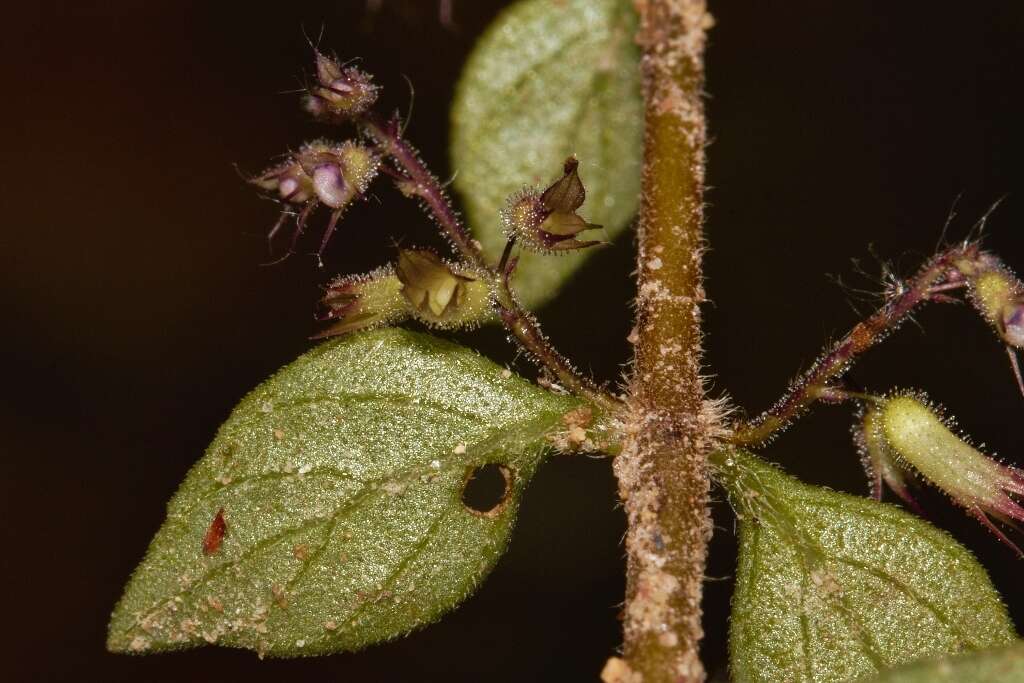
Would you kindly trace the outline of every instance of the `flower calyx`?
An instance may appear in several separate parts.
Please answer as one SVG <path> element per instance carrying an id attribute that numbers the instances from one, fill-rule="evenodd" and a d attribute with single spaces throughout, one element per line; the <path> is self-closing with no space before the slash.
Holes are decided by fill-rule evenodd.
<path id="1" fill-rule="evenodd" d="M 489 318 L 492 313 L 490 302 L 490 288 L 486 281 L 466 267 L 445 261 L 429 250 L 421 249 L 400 249 L 395 269 L 397 277 L 402 284 L 401 293 L 408 305 L 410 313 L 422 322 L 436 327 L 447 328 L 474 326 Z"/>
<path id="2" fill-rule="evenodd" d="M 882 426 L 883 412 L 878 406 L 869 404 L 860 415 L 860 421 L 853 429 L 854 440 L 861 455 L 861 460 L 869 479 L 872 497 L 876 500 L 882 500 L 883 485 L 888 485 L 899 497 L 916 510 L 920 509 L 917 503 L 910 494 L 907 478 L 909 472 L 904 461 L 892 449 L 884 437 Z"/>
<path id="3" fill-rule="evenodd" d="M 1004 522 L 1024 521 L 1024 509 L 1014 497 L 1024 496 L 1024 475 L 1019 470 L 1004 465 L 982 453 L 950 429 L 945 419 L 919 395 L 899 393 L 886 398 L 879 398 L 865 413 L 863 424 L 863 439 L 871 459 L 878 458 L 881 475 L 899 494 L 903 472 L 916 471 L 923 478 L 942 490 L 1019 554 L 1024 556 L 1020 549 L 992 522 L 991 517 Z"/>
<path id="4" fill-rule="evenodd" d="M 982 253 L 974 263 L 962 265 L 961 269 L 968 284 L 972 303 L 1006 344 L 1016 349 L 1024 348 L 1024 284 L 994 256 Z"/>
<path id="5" fill-rule="evenodd" d="M 341 335 L 360 330 L 369 329 L 397 323 L 407 316 L 407 305 L 401 294 L 402 284 L 397 277 L 392 266 L 387 265 L 363 275 L 352 275 L 338 278 L 329 284 L 321 301 L 324 311 L 318 319 L 335 321 L 331 326 L 314 335 L 315 339 Z"/>
<path id="6" fill-rule="evenodd" d="M 412 317 L 429 326 L 444 329 L 475 327 L 493 317 L 489 283 L 466 267 L 445 261 L 432 252 L 424 249 L 400 249 L 397 263 L 384 266 L 364 275 L 356 275 L 337 278 L 327 288 L 321 303 L 323 311 L 318 319 L 334 321 L 332 325 L 313 337 L 324 338 L 382 326 L 393 325 Z"/>
<path id="7" fill-rule="evenodd" d="M 367 111 L 377 100 L 380 88 L 372 83 L 372 76 L 355 67 L 346 67 L 335 59 L 317 51 L 316 56 L 316 83 L 310 89 L 305 101 L 305 109 L 316 118 L 331 123 L 338 123 L 359 117 Z"/>
<path id="8" fill-rule="evenodd" d="M 511 196 L 501 214 L 504 230 L 510 239 L 516 239 L 528 249 L 544 253 L 563 252 L 600 244 L 600 241 L 582 241 L 575 239 L 578 234 L 586 230 L 602 227 L 588 223 L 576 213 L 585 201 L 586 191 L 578 173 L 579 161 L 574 156 L 567 159 L 563 168 L 563 175 L 541 193 L 529 187 Z"/>
<path id="9" fill-rule="evenodd" d="M 345 210 L 357 199 L 363 196 L 379 169 L 380 161 L 370 148 L 350 141 L 337 143 L 321 140 L 305 144 L 300 151 L 250 181 L 264 191 L 276 194 L 279 201 L 287 205 L 303 206 L 296 219 L 289 252 L 293 251 L 310 215 L 321 204 L 331 209 L 331 216 L 321 242 L 319 253 L 323 252 Z M 267 237 L 271 242 L 293 212 L 286 208 Z"/>

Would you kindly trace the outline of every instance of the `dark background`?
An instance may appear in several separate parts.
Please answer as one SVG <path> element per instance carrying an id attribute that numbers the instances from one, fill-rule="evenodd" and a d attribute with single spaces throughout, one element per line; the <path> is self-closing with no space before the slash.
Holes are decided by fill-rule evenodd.
<path id="1" fill-rule="evenodd" d="M 419 211 L 381 183 L 374 200 L 348 214 L 320 272 L 303 255 L 267 269 L 263 234 L 275 218 L 275 205 L 260 200 L 232 168 L 260 171 L 273 156 L 322 132 L 302 116 L 293 90 L 310 64 L 303 28 L 344 57 L 359 56 L 385 87 L 388 107 L 408 102 L 403 73 L 416 85 L 416 107 L 409 134 L 438 173 L 446 176 L 446 116 L 455 77 L 475 37 L 505 2 L 455 0 L 457 31 L 439 26 L 433 1 L 388 1 L 380 14 L 368 17 L 362 0 L 299 3 L 107 2 L 16 3 L 4 8 L 2 236 L 0 275 L 6 371 L 2 400 L 3 668 L 12 680 L 165 681 L 179 680 L 592 681 L 619 639 L 616 615 L 623 590 L 621 538 L 624 527 L 607 461 L 564 458 L 544 466 L 527 494 L 510 550 L 481 591 L 442 622 L 396 643 L 323 659 L 261 662 L 251 653 L 211 649 L 139 658 L 104 653 L 105 621 L 124 583 L 162 519 L 165 502 L 240 396 L 310 346 L 311 310 L 321 282 L 334 273 L 366 270 L 388 258 L 393 238 L 426 244 L 435 238 Z M 1024 271 L 1023 5 L 1016 0 L 980 3 L 788 2 L 718 2 L 708 60 L 711 121 L 707 333 L 707 361 L 716 389 L 752 412 L 764 409 L 828 339 L 838 336 L 875 303 L 853 289 L 877 290 L 880 259 L 907 276 L 932 252 L 955 199 L 961 197 L 949 234 L 960 239 L 997 198 L 1008 196 L 990 220 L 987 245 Z M 991 451 L 1024 465 L 1023 405 L 996 339 L 965 306 L 922 310 L 920 328 L 908 325 L 855 369 L 851 380 L 877 390 L 903 386 L 926 389 Z M 554 341 L 602 380 L 615 380 L 628 353 L 631 247 L 627 240 L 603 252 L 542 318 Z M 848 435 L 849 411 L 824 407 L 776 442 L 768 455 L 808 480 L 861 494 L 866 484 Z M 1020 561 L 937 494 L 922 496 L 933 520 L 949 528 L 982 558 L 1019 623 L 1024 622 Z M 706 663 L 724 679 L 726 620 L 735 552 L 729 512 L 719 503 L 711 567 L 707 587 Z M 500 333 L 483 330 L 470 340 L 500 362 L 513 358 Z"/>

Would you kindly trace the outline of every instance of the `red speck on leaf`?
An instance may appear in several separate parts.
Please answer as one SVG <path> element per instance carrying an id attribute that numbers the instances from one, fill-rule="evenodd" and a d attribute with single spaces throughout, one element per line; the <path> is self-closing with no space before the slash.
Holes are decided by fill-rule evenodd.
<path id="1" fill-rule="evenodd" d="M 220 508 L 214 517 L 203 539 L 203 551 L 204 555 L 212 555 L 218 552 L 227 531 L 227 526 L 224 517 L 224 509 Z"/>

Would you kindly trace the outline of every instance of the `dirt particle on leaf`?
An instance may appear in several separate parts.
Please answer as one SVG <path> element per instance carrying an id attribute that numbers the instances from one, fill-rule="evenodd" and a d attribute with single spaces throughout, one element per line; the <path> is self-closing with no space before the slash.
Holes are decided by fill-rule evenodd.
<path id="1" fill-rule="evenodd" d="M 282 609 L 287 609 L 288 603 L 284 588 L 279 584 L 273 584 L 271 587 L 271 592 L 275 604 Z"/>
<path id="2" fill-rule="evenodd" d="M 134 652 L 141 652 L 149 648 L 150 643 L 149 639 L 144 636 L 135 636 L 131 641 L 129 645 L 129 649 Z"/>
<path id="3" fill-rule="evenodd" d="M 512 377 L 512 373 L 508 368 L 504 368 L 501 373 L 501 377 L 504 379 L 508 379 Z"/>
<path id="4" fill-rule="evenodd" d="M 388 495 L 395 496 L 402 494 L 406 488 L 406 484 L 400 482 L 388 481 L 381 486 Z"/>
<path id="5" fill-rule="evenodd" d="M 157 622 L 158 616 L 156 613 L 152 613 L 143 618 L 138 621 L 140 628 L 147 633 L 151 634 L 156 630 L 158 625 Z"/>
<path id="6" fill-rule="evenodd" d="M 309 557 L 309 548 L 307 544 L 295 544 L 292 549 L 293 556 L 298 560 L 302 561 L 306 561 Z"/>
<path id="7" fill-rule="evenodd" d="M 215 515 L 203 539 L 202 548 L 203 554 L 209 556 L 218 552 L 227 533 L 227 525 L 224 516 L 224 508 L 220 508 Z"/>
<path id="8" fill-rule="evenodd" d="M 825 597 L 829 597 L 842 594 L 842 587 L 833 575 L 825 569 L 817 569 L 810 572 L 810 577 L 811 581 Z"/>
<path id="9" fill-rule="evenodd" d="M 456 455 L 464 455 L 467 451 L 467 447 L 465 443 L 460 443 L 454 447 L 453 452 Z"/>
<path id="10" fill-rule="evenodd" d="M 280 429 L 273 429 L 273 435 L 275 440 L 279 441 L 283 439 L 285 435 L 284 431 Z"/>
<path id="11" fill-rule="evenodd" d="M 223 604 L 218 598 L 211 596 L 207 596 L 207 602 L 209 607 L 218 612 L 223 612 Z"/>
<path id="12" fill-rule="evenodd" d="M 324 628 L 329 631 L 334 631 L 337 627 L 337 623 L 333 620 L 328 620 L 324 622 Z"/>

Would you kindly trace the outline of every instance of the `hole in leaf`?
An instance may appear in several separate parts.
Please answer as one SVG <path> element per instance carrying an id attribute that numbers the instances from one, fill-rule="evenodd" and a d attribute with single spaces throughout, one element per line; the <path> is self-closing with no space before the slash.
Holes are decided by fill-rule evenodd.
<path id="1" fill-rule="evenodd" d="M 511 469 L 497 463 L 489 463 L 484 465 L 468 468 L 463 484 L 462 501 L 467 510 L 479 516 L 490 517 L 497 516 L 505 506 L 510 494 L 514 475 Z"/>

